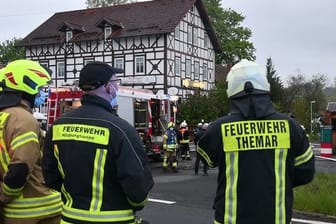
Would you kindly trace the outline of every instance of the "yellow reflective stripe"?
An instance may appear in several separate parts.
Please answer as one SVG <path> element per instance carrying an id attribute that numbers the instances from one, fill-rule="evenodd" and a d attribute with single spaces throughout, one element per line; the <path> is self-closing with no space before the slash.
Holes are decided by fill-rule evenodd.
<path id="1" fill-rule="evenodd" d="M 39 207 L 28 209 L 18 209 L 18 210 L 6 208 L 3 209 L 4 215 L 5 217 L 16 218 L 29 218 L 45 216 L 58 213 L 62 211 L 62 202 L 60 201 L 59 203 L 46 206 Z"/>
<path id="2" fill-rule="evenodd" d="M 2 127 L 3 128 L 5 123 L 7 120 L 10 114 L 6 112 L 0 112 L 0 127 Z"/>
<path id="3" fill-rule="evenodd" d="M 237 192 L 238 170 L 238 163 L 239 153 L 237 152 L 228 152 L 230 153 L 225 153 L 226 167 L 226 172 L 225 170 L 226 178 L 225 200 L 224 218 L 224 222 L 222 223 L 229 224 L 235 224 L 237 220 Z"/>
<path id="4" fill-rule="evenodd" d="M 64 186 L 65 185 L 62 185 L 61 190 L 62 193 L 65 198 L 66 202 L 65 205 L 69 207 L 71 207 L 73 203 L 73 200 L 69 192 L 67 192 Z"/>
<path id="5" fill-rule="evenodd" d="M 76 220 L 86 221 L 93 222 L 114 222 L 129 221 L 133 221 L 134 219 L 134 214 L 132 209 L 123 210 L 105 211 L 91 211 L 79 209 L 72 208 L 65 206 L 63 206 L 63 208 L 62 215 L 69 218 Z"/>
<path id="6" fill-rule="evenodd" d="M 63 179 L 65 178 L 64 170 L 63 169 L 59 156 L 59 150 L 57 145 L 55 143 L 54 148 L 54 157 L 56 158 L 57 162 L 58 169 Z"/>
<path id="7" fill-rule="evenodd" d="M 279 148 L 290 148 L 290 135 L 289 124 L 287 120 L 254 120 L 252 121 L 243 121 L 224 123 L 221 125 L 222 139 L 224 147 L 225 152 L 237 151 L 256 150 L 281 149 Z"/>
<path id="8" fill-rule="evenodd" d="M 221 224 L 223 223 L 217 222 L 215 219 L 213 224 Z"/>
<path id="9" fill-rule="evenodd" d="M 10 188 L 7 184 L 3 183 L 2 185 L 3 189 L 3 192 L 7 195 L 11 196 L 15 196 L 16 197 L 20 195 L 24 187 L 25 186 L 23 186 L 19 188 Z"/>
<path id="10" fill-rule="evenodd" d="M 11 145 L 11 149 L 14 150 L 20 146 L 28 142 L 32 142 L 31 141 L 39 143 L 37 142 L 39 142 L 37 134 L 31 131 L 32 132 L 23 133 L 25 134 L 20 135 L 13 139 L 10 145 Z"/>
<path id="11" fill-rule="evenodd" d="M 107 154 L 107 150 L 105 149 L 97 149 L 96 152 L 94 163 L 92 183 L 92 196 L 90 206 L 90 211 L 99 211 L 101 208 L 102 203 L 103 199 L 103 189 L 104 171 Z"/>
<path id="12" fill-rule="evenodd" d="M 295 160 L 295 166 L 298 166 L 310 160 L 313 156 L 313 152 L 311 146 L 311 144 L 306 151 L 301 155 L 296 157 Z"/>
<path id="13" fill-rule="evenodd" d="M 275 196 L 275 224 L 285 224 L 286 222 L 286 210 L 285 205 L 286 183 L 286 161 L 288 150 L 289 149 L 282 149 L 278 150 L 275 150 L 274 160 L 275 160 L 274 168 L 275 176 L 275 191 L 276 189 Z"/>
<path id="14" fill-rule="evenodd" d="M 53 135 L 52 139 L 53 141 L 62 140 L 68 140 L 81 141 L 100 144 L 103 145 L 107 145 L 109 142 L 110 133 L 108 128 L 90 125 L 72 124 L 58 124 L 53 126 Z"/>
<path id="15" fill-rule="evenodd" d="M 7 172 L 8 170 L 8 166 L 10 159 L 10 157 L 6 147 L 6 144 L 4 140 L 3 130 L 0 130 L 0 163 L 2 168 L 4 172 Z"/>
<path id="16" fill-rule="evenodd" d="M 189 143 L 189 140 L 181 140 L 180 143 Z"/>
<path id="17" fill-rule="evenodd" d="M 148 196 L 147 195 L 146 199 L 141 202 L 137 203 L 136 203 L 132 201 L 128 198 L 127 199 L 131 206 L 132 205 L 134 207 L 138 207 L 145 206 L 148 200 Z"/>
<path id="18" fill-rule="evenodd" d="M 51 191 L 51 194 L 49 195 L 39 197 L 23 198 L 22 194 L 19 198 L 14 199 L 14 200 L 7 204 L 6 203 L 6 208 L 30 208 L 38 206 L 45 206 L 51 204 L 56 204 L 61 201 L 61 197 L 60 193 L 55 191 Z"/>
<path id="19" fill-rule="evenodd" d="M 45 196 L 40 197 L 26 198 L 20 197 L 15 199 L 9 203 L 4 206 L 3 212 L 6 217 L 19 218 L 28 218 L 40 216 L 45 215 L 54 214 L 58 212 L 61 212 L 62 208 L 62 204 L 61 197 L 60 193 L 53 191 L 52 190 L 52 194 Z"/>
<path id="20" fill-rule="evenodd" d="M 210 167 L 214 167 L 214 165 L 210 158 L 207 154 L 202 148 L 197 145 L 197 153 L 198 153 L 205 159 L 207 163 Z"/>

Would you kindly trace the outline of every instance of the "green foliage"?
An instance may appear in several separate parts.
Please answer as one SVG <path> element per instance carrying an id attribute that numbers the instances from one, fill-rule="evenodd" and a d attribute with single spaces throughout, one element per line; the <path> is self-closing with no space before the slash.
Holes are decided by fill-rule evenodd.
<path id="1" fill-rule="evenodd" d="M 87 5 L 87 8 L 94 8 L 110 6 L 115 5 L 129 3 L 134 1 L 130 0 L 86 0 L 85 4 Z"/>
<path id="2" fill-rule="evenodd" d="M 271 57 L 269 58 L 267 58 L 266 68 L 266 72 L 267 78 L 270 84 L 271 93 L 270 94 L 271 99 L 275 106 L 275 107 L 281 111 L 283 106 L 282 104 L 283 102 L 284 91 L 284 87 L 282 82 L 277 74 L 273 64 L 272 61 Z"/>
<path id="3" fill-rule="evenodd" d="M 16 45 L 19 40 L 14 38 L 15 39 L 9 40 L 8 40 L 0 44 L 0 63 L 2 64 L 6 64 L 11 61 L 18 59 L 22 59 L 25 58 L 25 52 L 24 48 L 20 47 L 17 47 Z"/>
<path id="4" fill-rule="evenodd" d="M 306 80 L 302 73 L 295 76 L 291 76 L 288 82 L 288 86 L 285 90 L 283 105 L 285 105 L 289 110 L 301 124 L 303 124 L 306 128 L 310 128 L 310 114 L 312 112 L 313 118 L 318 117 L 320 109 L 324 109 L 326 105 L 326 97 L 323 91 L 326 85 L 327 76 L 320 74 L 314 75 L 311 80 Z M 315 101 L 314 105 L 311 109 L 311 101 Z"/>
<path id="5" fill-rule="evenodd" d="M 245 17 L 231 9 L 223 9 L 220 3 L 220 0 L 204 0 L 204 4 L 207 9 L 209 17 L 216 31 L 216 33 L 220 43 L 222 52 L 216 55 L 216 62 L 219 64 L 223 63 L 228 64 L 233 64 L 239 59 L 245 58 L 247 59 L 254 60 L 255 58 L 254 53 L 255 49 L 252 42 L 248 41 L 252 34 L 251 30 L 245 27 L 242 27 L 241 24 Z"/>
<path id="6" fill-rule="evenodd" d="M 294 209 L 302 211 L 306 211 L 335 216 L 336 214 L 336 193 L 335 189 L 336 183 L 336 174 L 317 173 L 314 178 L 314 179 L 310 184 L 302 186 L 295 188 L 294 193 Z"/>
<path id="7" fill-rule="evenodd" d="M 227 114 L 229 110 L 227 97 L 225 87 L 223 83 L 217 83 L 215 88 L 211 90 L 208 95 L 201 95 L 198 93 L 194 95 L 190 95 L 186 100 L 179 105 L 178 120 L 186 120 L 192 124 L 196 124 L 203 119 L 207 122 L 212 121 L 219 117 L 223 116 Z"/>

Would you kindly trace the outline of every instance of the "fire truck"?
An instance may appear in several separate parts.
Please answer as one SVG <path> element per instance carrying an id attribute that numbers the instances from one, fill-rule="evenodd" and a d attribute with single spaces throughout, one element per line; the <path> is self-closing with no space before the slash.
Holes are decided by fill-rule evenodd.
<path id="1" fill-rule="evenodd" d="M 133 126 L 136 128 L 143 142 L 145 151 L 150 158 L 157 161 L 162 159 L 162 145 L 164 132 L 168 122 L 171 118 L 171 104 L 169 95 L 163 94 L 154 94 L 151 90 L 134 88 L 126 86 L 119 86 L 118 97 L 118 106 L 117 110 L 118 116 L 129 122 Z M 71 86 L 65 86 L 58 88 L 49 88 L 47 102 L 44 109 L 39 109 L 46 114 L 47 122 L 47 127 L 50 127 L 51 125 L 57 118 L 81 105 L 80 100 L 83 93 L 78 86 L 75 85 Z"/>

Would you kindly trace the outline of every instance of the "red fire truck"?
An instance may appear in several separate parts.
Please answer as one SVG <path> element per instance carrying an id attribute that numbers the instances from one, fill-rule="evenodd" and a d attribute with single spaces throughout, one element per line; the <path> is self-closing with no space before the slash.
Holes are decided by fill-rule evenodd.
<path id="1" fill-rule="evenodd" d="M 169 95 L 163 94 L 154 94 L 151 90 L 139 89 L 123 86 L 119 86 L 118 99 L 118 116 L 127 121 L 137 129 L 141 138 L 142 138 L 145 150 L 149 157 L 155 160 L 160 160 L 162 156 L 162 150 L 163 134 L 168 121 L 171 119 L 170 112 L 171 108 L 171 104 Z M 79 87 L 73 86 L 66 86 L 59 88 L 50 88 L 46 108 L 45 108 L 47 120 L 47 127 L 49 127 L 54 121 L 56 119 L 63 114 L 72 110 L 80 105 L 80 99 L 83 94 Z"/>

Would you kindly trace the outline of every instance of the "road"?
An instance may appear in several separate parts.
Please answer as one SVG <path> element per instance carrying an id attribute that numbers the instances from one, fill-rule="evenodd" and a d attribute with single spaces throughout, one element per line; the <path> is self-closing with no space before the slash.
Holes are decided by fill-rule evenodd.
<path id="1" fill-rule="evenodd" d="M 193 173 L 193 167 L 194 161 L 184 161 L 180 163 L 180 173 L 163 173 L 161 169 L 161 163 L 151 163 L 155 184 L 150 196 L 150 200 L 147 206 L 141 211 L 137 213 L 139 216 L 151 221 L 151 224 L 212 224 L 214 215 L 212 208 L 212 205 L 217 183 L 217 169 L 209 169 L 209 176 L 197 175 L 196 177 Z M 336 219 L 332 219 L 328 217 L 323 218 L 305 214 L 298 213 L 294 213 L 292 223 L 295 224 L 309 223 L 314 224 L 327 224 L 336 223 Z M 317 170 L 321 170 L 336 173 L 336 163 L 328 160 L 316 159 L 316 164 Z"/>

